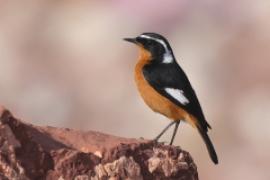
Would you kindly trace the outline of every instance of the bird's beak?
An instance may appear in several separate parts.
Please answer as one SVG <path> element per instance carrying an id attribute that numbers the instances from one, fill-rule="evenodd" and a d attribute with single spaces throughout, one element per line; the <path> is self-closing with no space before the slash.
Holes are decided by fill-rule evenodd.
<path id="1" fill-rule="evenodd" d="M 124 40 L 129 42 L 137 44 L 138 42 L 137 43 L 136 38 L 124 38 Z"/>

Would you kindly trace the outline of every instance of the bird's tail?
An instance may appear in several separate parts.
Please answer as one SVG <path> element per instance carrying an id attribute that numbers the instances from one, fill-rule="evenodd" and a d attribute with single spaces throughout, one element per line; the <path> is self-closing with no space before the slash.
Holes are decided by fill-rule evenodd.
<path id="1" fill-rule="evenodd" d="M 204 130 L 200 127 L 197 128 L 206 145 L 207 147 L 208 152 L 212 160 L 215 164 L 218 164 L 218 158 L 216 152 L 212 143 L 206 131 Z"/>

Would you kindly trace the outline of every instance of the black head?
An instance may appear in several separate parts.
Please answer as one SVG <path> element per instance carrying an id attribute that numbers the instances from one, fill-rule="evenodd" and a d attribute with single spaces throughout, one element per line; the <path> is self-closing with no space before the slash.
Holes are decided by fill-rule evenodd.
<path id="1" fill-rule="evenodd" d="M 174 61 L 173 53 L 171 48 L 168 42 L 162 35 L 155 33 L 144 33 L 134 38 L 125 38 L 126 41 L 134 43 L 142 47 L 151 53 L 151 54 L 153 58 L 162 62 L 169 63 L 173 61 Z"/>

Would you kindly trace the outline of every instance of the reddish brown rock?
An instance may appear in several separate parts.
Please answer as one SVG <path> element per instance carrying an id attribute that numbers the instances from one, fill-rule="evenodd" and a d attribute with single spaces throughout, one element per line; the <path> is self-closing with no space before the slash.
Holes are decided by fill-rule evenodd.
<path id="1" fill-rule="evenodd" d="M 0 179 L 9 179 L 24 180 L 31 179 L 74 180 L 120 179 L 173 179 L 194 180 L 198 180 L 197 168 L 189 154 L 178 147 L 169 146 L 145 140 L 131 139 L 123 138 L 92 131 L 85 132 L 65 128 L 43 127 L 35 126 L 21 121 L 13 117 L 10 112 L 1 107 L 0 109 Z"/>

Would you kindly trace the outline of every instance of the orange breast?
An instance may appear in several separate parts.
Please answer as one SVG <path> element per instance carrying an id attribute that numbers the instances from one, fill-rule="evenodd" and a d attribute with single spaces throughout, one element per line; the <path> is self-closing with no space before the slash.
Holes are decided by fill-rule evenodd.
<path id="1" fill-rule="evenodd" d="M 142 48 L 140 48 L 140 55 L 139 60 L 135 68 L 135 81 L 140 94 L 142 97 L 145 103 L 154 111 L 164 115 L 169 118 L 173 120 L 185 120 L 191 124 L 194 127 L 197 123 L 196 118 L 191 115 L 185 111 L 185 110 L 171 102 L 171 101 L 157 92 L 147 81 L 144 77 L 142 70 L 142 69 L 146 64 L 150 62 L 151 58 L 151 54 L 149 52 Z"/>

